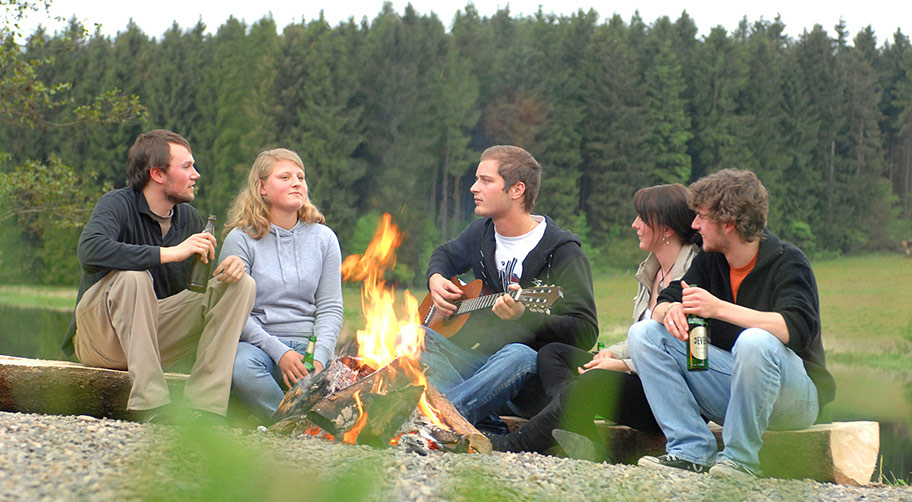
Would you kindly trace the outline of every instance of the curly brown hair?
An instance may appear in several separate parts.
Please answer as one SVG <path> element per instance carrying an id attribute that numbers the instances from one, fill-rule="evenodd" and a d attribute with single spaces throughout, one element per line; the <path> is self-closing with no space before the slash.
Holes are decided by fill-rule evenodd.
<path id="1" fill-rule="evenodd" d="M 699 179 L 689 187 L 688 203 L 695 211 L 701 208 L 707 210 L 711 219 L 718 222 L 733 222 L 739 235 L 748 242 L 752 242 L 760 236 L 767 224 L 768 208 L 768 192 L 755 174 L 751 171 L 735 169 L 725 169 Z"/>

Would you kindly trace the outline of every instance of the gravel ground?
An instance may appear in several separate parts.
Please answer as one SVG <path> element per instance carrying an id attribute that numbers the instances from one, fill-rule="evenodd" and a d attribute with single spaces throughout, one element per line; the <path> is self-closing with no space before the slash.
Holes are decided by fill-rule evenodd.
<path id="1" fill-rule="evenodd" d="M 360 446 L 339 445 L 317 439 L 291 438 L 270 433 L 217 427 L 206 429 L 146 425 L 87 417 L 46 416 L 0 412 L 0 500 L 48 501 L 199 500 L 336 500 L 380 501 L 483 500 L 534 500 L 701 501 L 912 501 L 912 486 L 849 487 L 808 481 L 763 479 L 741 482 L 688 473 L 665 472 L 625 465 L 600 464 L 535 454 L 435 454 L 424 457 L 392 449 L 378 450 Z"/>

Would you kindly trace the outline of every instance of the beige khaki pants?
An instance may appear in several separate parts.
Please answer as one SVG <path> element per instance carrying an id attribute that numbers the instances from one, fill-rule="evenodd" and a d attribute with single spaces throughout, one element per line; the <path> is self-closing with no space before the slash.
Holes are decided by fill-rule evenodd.
<path id="1" fill-rule="evenodd" d="M 196 359 L 184 388 L 184 395 L 192 408 L 222 415 L 226 413 L 234 360 L 241 331 L 247 321 L 255 299 L 255 281 L 246 273 L 240 281 L 228 284 L 211 278 L 206 293 L 197 293 L 187 290 L 163 299 L 156 299 L 151 274 L 147 271 L 113 271 L 85 292 L 76 307 L 76 330 L 74 346 L 77 357 L 81 362 L 90 366 L 128 370 L 132 385 L 127 407 L 131 410 L 146 410 L 167 404 L 171 401 L 163 370 L 196 348 Z"/>

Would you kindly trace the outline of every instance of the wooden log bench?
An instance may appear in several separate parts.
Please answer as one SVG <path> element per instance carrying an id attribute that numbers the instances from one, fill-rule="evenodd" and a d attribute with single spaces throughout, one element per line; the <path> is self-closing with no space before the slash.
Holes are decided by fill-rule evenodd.
<path id="1" fill-rule="evenodd" d="M 65 415 L 87 415 L 103 418 L 126 419 L 126 404 L 132 386 L 127 371 L 90 367 L 77 363 L 65 361 L 32 359 L 0 355 L 0 411 Z M 176 373 L 164 373 L 173 399 L 178 399 L 182 394 L 183 386 L 189 375 Z"/>
<path id="2" fill-rule="evenodd" d="M 879 423 L 871 421 L 854 421 L 817 424 L 807 429 L 794 431 L 767 431 L 763 437 L 764 443 L 759 453 L 764 476 L 780 478 L 805 479 L 849 485 L 865 485 L 870 483 L 879 454 Z M 624 426 L 598 421 L 597 427 L 614 462 L 635 464 L 637 459 L 644 455 L 660 455 L 665 453 L 665 436 L 645 433 Z M 526 420 L 516 417 L 502 417 L 512 431 L 522 425 Z M 720 451 L 723 446 L 722 427 L 710 422 L 710 428 L 716 436 Z"/>

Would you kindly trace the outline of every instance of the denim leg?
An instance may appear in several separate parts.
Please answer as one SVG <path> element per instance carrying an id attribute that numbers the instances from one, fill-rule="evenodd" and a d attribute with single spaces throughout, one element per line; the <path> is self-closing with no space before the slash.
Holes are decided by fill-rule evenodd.
<path id="1" fill-rule="evenodd" d="M 742 331 L 732 349 L 734 364 L 731 398 L 727 409 L 723 430 L 724 449 L 719 456 L 756 469 L 759 465 L 759 451 L 762 444 L 762 434 L 768 429 L 799 429 L 808 427 L 816 420 L 819 408 L 816 387 L 808 376 L 801 358 L 770 333 L 764 330 L 753 328 Z"/>
<path id="2" fill-rule="evenodd" d="M 278 366 L 269 355 L 257 347 L 247 342 L 240 342 L 238 348 L 235 359 L 232 378 L 232 390 L 239 399 L 264 423 L 271 423 L 272 417 L 285 394 L 280 384 L 282 377 Z M 303 353 L 306 349 L 306 345 L 300 342 L 279 339 L 291 348 Z"/>
<path id="3" fill-rule="evenodd" d="M 428 366 L 427 377 L 437 390 L 444 394 L 449 395 L 452 389 L 461 384 L 474 373 L 484 364 L 486 357 L 458 346 L 445 337 L 434 331 L 425 327 L 424 349 L 420 355 L 420 361 Z"/>
<path id="4" fill-rule="evenodd" d="M 667 453 L 688 461 L 706 465 L 714 464 L 717 451 L 717 443 L 714 436 L 703 419 L 701 413 L 714 420 L 721 420 L 728 403 L 731 386 L 732 357 L 729 352 L 710 346 L 709 354 L 710 368 L 705 371 L 687 371 L 686 366 L 686 344 L 670 335 L 661 323 L 651 320 L 644 320 L 631 326 L 628 335 L 629 348 L 651 409 L 667 440 L 666 447 Z"/>
<path id="5" fill-rule="evenodd" d="M 523 344 L 513 343 L 505 346 L 489 357 L 479 369 L 462 383 L 451 389 L 447 397 L 461 414 L 471 423 L 475 423 L 480 419 L 496 412 L 519 392 L 536 373 L 536 351 Z"/>

